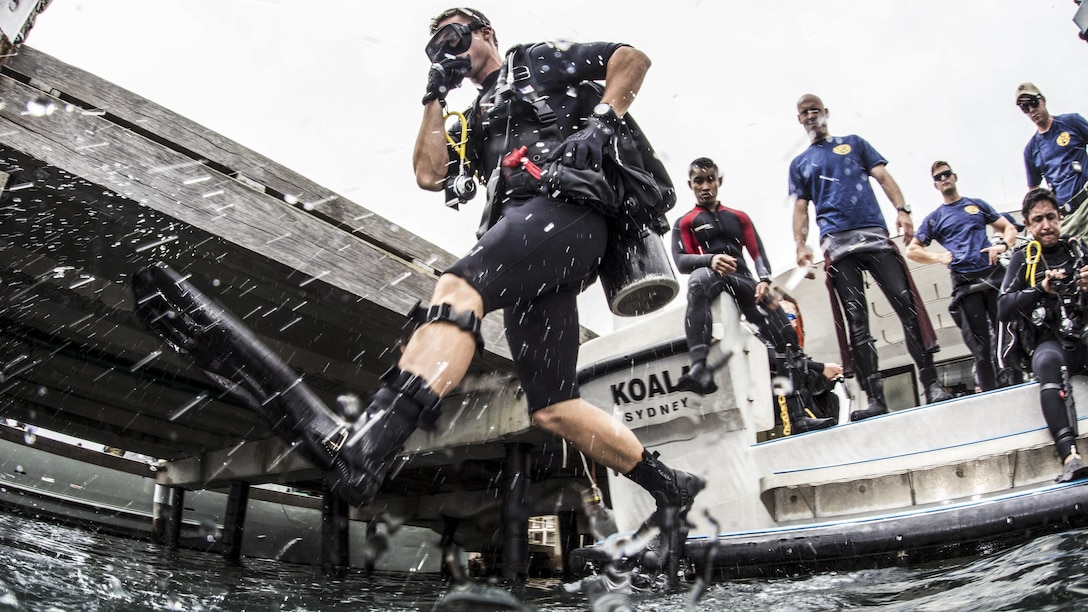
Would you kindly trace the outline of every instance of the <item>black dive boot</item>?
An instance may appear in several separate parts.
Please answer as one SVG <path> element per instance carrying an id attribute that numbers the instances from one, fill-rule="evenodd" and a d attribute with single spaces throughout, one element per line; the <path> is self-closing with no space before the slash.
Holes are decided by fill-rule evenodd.
<path id="1" fill-rule="evenodd" d="M 1061 483 L 1070 482 L 1083 479 L 1088 477 L 1088 466 L 1085 466 L 1079 457 L 1074 456 L 1067 462 L 1063 462 L 1063 473 L 1056 478 L 1054 482 Z"/>
<path id="2" fill-rule="evenodd" d="M 325 475 L 331 488 L 353 504 L 364 505 L 372 501 L 405 443 L 417 427 L 432 429 L 439 415 L 440 400 L 419 376 L 393 368 L 382 376 L 383 384 L 375 394 L 370 404 L 358 422 L 352 424 L 350 435 L 339 451 L 337 464 Z"/>
<path id="3" fill-rule="evenodd" d="M 818 418 L 810 414 L 804 404 L 803 395 L 796 391 L 785 396 L 790 428 L 790 434 L 801 433 L 818 430 L 834 426 L 838 422 L 834 417 Z"/>
<path id="4" fill-rule="evenodd" d="M 812 396 L 806 378 L 809 360 L 803 352 L 788 344 L 784 354 L 772 353 L 777 375 L 786 377 L 790 382 L 792 389 L 782 395 L 786 404 L 788 421 L 783 423 L 784 436 L 827 428 L 837 424 L 837 418 L 833 417 L 818 418 L 808 410 Z"/>
<path id="5" fill-rule="evenodd" d="M 954 396 L 945 389 L 938 381 L 935 380 L 925 386 L 925 396 L 928 404 L 930 404 L 954 399 Z"/>
<path id="6" fill-rule="evenodd" d="M 709 366 L 706 360 L 705 359 L 694 362 L 688 372 L 681 376 L 678 380 L 676 385 L 679 390 L 695 392 L 700 395 L 707 395 L 715 392 L 718 388 L 714 379 L 714 372 Z"/>
<path id="7" fill-rule="evenodd" d="M 679 378 L 676 385 L 678 390 L 695 392 L 700 395 L 707 395 L 715 392 L 718 388 L 714 380 L 715 372 L 709 365 L 707 361 L 709 349 L 708 345 L 697 345 L 688 349 L 692 364 L 688 371 Z"/>
<path id="8" fill-rule="evenodd" d="M 657 525 L 661 531 L 661 538 L 664 548 L 643 559 L 644 564 L 649 561 L 649 556 L 654 556 L 653 563 L 658 569 L 664 565 L 671 586 L 675 585 L 678 565 L 690 525 L 686 518 L 695 497 L 706 485 L 705 480 L 693 474 L 670 468 L 659 461 L 657 452 L 651 453 L 644 449 L 641 461 L 625 476 L 648 491 L 657 502 L 657 509 L 638 531 L 645 531 L 652 525 Z M 664 559 L 659 555 L 664 552 Z"/>
<path id="9" fill-rule="evenodd" d="M 328 408 L 308 387 L 301 378 L 230 313 L 202 294 L 182 276 L 159 262 L 140 270 L 132 278 L 137 315 L 170 346 L 185 356 L 227 391 L 242 399 L 271 424 L 276 433 L 293 445 L 298 445 L 325 473 L 332 490 L 350 503 L 357 505 L 369 502 L 382 482 L 370 482 L 375 475 L 385 476 L 389 455 L 395 455 L 426 409 L 437 407 L 437 399 L 421 381 L 403 380 L 400 371 L 391 371 L 382 377 L 386 382 L 403 383 L 397 392 L 388 384 L 379 391 L 361 423 L 349 424 Z M 372 431 L 387 436 L 380 444 L 374 441 Z"/>
<path id="10" fill-rule="evenodd" d="M 851 421 L 860 421 L 875 416 L 888 413 L 888 409 L 884 399 L 883 390 L 883 383 L 881 375 L 876 374 L 868 379 L 866 387 L 869 404 L 867 409 L 852 411 L 850 415 Z"/>
<path id="11" fill-rule="evenodd" d="M 1055 444 L 1059 453 L 1067 453 L 1063 457 L 1063 472 L 1054 481 L 1058 483 L 1070 482 L 1088 478 L 1088 466 L 1085 466 L 1079 455 L 1075 446 L 1076 432 L 1071 427 L 1062 427 L 1055 437 Z"/>
<path id="12" fill-rule="evenodd" d="M 648 491 L 656 501 L 659 509 L 665 507 L 675 507 L 680 509 L 680 518 L 683 519 L 691 508 L 694 498 L 706 485 L 705 480 L 693 474 L 670 468 L 657 459 L 660 453 L 644 450 L 641 461 L 629 472 L 624 475 Z"/>

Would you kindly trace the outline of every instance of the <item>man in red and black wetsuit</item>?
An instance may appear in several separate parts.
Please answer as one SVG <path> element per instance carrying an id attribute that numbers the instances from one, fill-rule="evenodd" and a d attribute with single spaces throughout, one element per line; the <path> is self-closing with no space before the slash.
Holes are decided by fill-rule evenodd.
<path id="1" fill-rule="evenodd" d="M 780 375 L 791 379 L 795 387 L 801 384 L 799 377 L 790 376 L 784 362 L 791 351 L 804 367 L 814 369 L 833 379 L 842 373 L 838 365 L 813 362 L 802 356 L 796 332 L 771 292 L 771 270 L 760 239 L 748 215 L 741 211 L 722 206 L 717 197 L 721 180 L 717 164 L 708 158 L 701 157 L 690 163 L 688 184 L 697 198 L 695 207 L 676 221 L 672 233 L 672 255 L 679 271 L 690 275 L 688 285 L 688 302 L 685 327 L 692 367 L 677 383 L 680 388 L 704 395 L 716 391 L 713 368 L 706 363 L 712 335 L 711 303 L 724 292 L 730 293 L 747 320 L 757 326 L 761 338 L 772 352 L 772 365 Z M 831 426 L 834 419 L 816 419 L 803 415 L 804 407 L 798 404 L 797 414 L 790 414 L 794 430 L 803 431 Z M 754 264 L 758 282 L 746 264 L 742 249 L 747 250 Z"/>

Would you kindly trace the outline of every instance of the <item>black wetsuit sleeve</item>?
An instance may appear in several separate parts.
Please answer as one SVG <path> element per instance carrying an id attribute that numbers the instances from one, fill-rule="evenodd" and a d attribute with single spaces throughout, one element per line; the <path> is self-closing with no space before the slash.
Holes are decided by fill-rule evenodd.
<path id="1" fill-rule="evenodd" d="M 530 46 L 526 51 L 529 61 L 533 68 L 536 86 L 548 92 L 564 89 L 569 85 L 575 85 L 583 80 L 600 81 L 605 80 L 608 62 L 617 49 L 628 45 L 624 43 L 598 42 L 569 44 L 541 43 Z"/>
<path id="2" fill-rule="evenodd" d="M 714 254 L 703 254 L 693 252 L 693 245 L 697 244 L 690 232 L 690 215 L 685 215 L 674 224 L 671 236 L 671 250 L 673 259 L 679 272 L 683 274 L 689 274 L 700 267 L 710 267 Z"/>
<path id="3" fill-rule="evenodd" d="M 1011 256 L 1002 285 L 1002 290 L 998 298 L 998 319 L 1002 321 L 1012 321 L 1018 318 L 1028 316 L 1033 309 L 1045 298 L 1045 293 L 1040 286 L 1031 286 L 1025 277 L 1027 267 L 1024 250 L 1018 250 Z"/>

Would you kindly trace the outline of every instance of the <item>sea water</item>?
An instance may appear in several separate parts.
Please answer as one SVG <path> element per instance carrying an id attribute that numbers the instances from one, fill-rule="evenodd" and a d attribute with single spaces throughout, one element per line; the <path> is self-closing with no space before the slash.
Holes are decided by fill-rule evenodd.
<path id="1" fill-rule="evenodd" d="M 74 611 L 79 610 L 307 611 L 312 610 L 365 611 L 453 609 L 513 609 L 472 604 L 457 608 L 449 604 L 450 585 L 434 575 L 354 572 L 341 579 L 325 577 L 318 568 L 248 558 L 234 565 L 217 555 L 185 550 L 173 551 L 141 541 L 114 537 L 90 529 L 0 512 L 0 610 Z M 710 586 L 696 602 L 691 591 L 629 596 L 630 609 L 661 611 L 706 610 L 936 610 L 1057 610 L 1088 609 L 1088 529 L 1045 536 L 1019 546 L 978 556 L 919 566 L 847 572 L 828 572 L 790 578 L 724 581 Z M 532 580 L 522 588 L 482 587 L 513 596 L 524 609 L 555 611 L 590 610 L 591 602 L 580 592 L 569 593 L 560 581 Z"/>

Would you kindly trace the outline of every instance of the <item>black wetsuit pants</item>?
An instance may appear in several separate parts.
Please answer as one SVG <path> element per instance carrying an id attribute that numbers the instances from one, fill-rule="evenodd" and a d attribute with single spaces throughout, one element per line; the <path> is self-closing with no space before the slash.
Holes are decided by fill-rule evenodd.
<path id="1" fill-rule="evenodd" d="M 608 234 L 605 218 L 589 206 L 562 203 L 541 196 L 527 200 L 507 203 L 502 217 L 465 256 L 445 271 L 467 281 L 482 296 L 485 313 L 504 308 L 507 341 L 531 412 L 559 402 L 579 397 L 576 373 L 580 330 L 576 298 L 596 277 L 596 271 L 605 252 Z"/>
<path id="2" fill-rule="evenodd" d="M 737 273 L 721 275 L 706 266 L 695 270 L 690 274 L 688 284 L 688 302 L 686 314 L 686 337 L 692 361 L 705 359 L 712 337 L 712 301 L 724 292 L 733 298 L 746 319 L 757 327 L 762 341 L 772 347 L 779 354 L 785 354 L 787 343 L 799 350 L 799 342 L 795 331 L 786 314 L 780 307 L 770 308 L 756 304 L 755 295 L 756 281 L 747 275 Z M 772 365 L 776 365 L 772 354 Z"/>
<path id="3" fill-rule="evenodd" d="M 953 273 L 951 277 L 953 287 L 952 294 L 953 298 L 949 306 L 949 311 L 960 330 L 962 338 L 973 356 L 976 385 L 984 392 L 998 388 L 995 361 L 996 331 L 999 325 L 997 317 L 997 299 L 1004 274 L 1002 266 L 995 266 L 987 270 L 973 273 Z"/>
<path id="4" fill-rule="evenodd" d="M 827 268 L 843 309 L 848 329 L 852 356 L 863 388 L 870 394 L 869 381 L 879 373 L 878 355 L 874 340 L 870 332 L 863 271 L 868 271 L 879 286 L 901 321 L 908 350 L 917 365 L 922 384 L 926 387 L 938 380 L 932 355 L 925 347 L 922 337 L 910 287 L 904 268 L 895 253 L 885 251 L 857 253 L 843 257 Z"/>
<path id="5" fill-rule="evenodd" d="M 1082 341 L 1068 342 L 1069 348 L 1065 348 L 1060 340 L 1052 336 L 1039 343 L 1032 355 L 1032 369 L 1039 381 L 1041 409 L 1051 434 L 1056 441 L 1058 453 L 1063 460 L 1070 454 L 1073 441 L 1073 436 L 1061 436 L 1062 429 L 1069 428 L 1075 433 L 1077 424 L 1070 422 L 1069 414 L 1061 394 L 1062 374 L 1061 369 L 1063 365 L 1067 367 L 1069 376 L 1085 373 L 1088 368 L 1088 348 Z"/>

